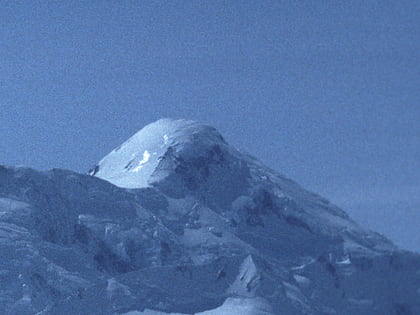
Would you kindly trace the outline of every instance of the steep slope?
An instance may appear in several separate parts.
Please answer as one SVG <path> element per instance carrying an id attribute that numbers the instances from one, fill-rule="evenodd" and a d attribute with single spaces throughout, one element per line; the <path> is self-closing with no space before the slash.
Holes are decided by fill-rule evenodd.
<path id="1" fill-rule="evenodd" d="M 370 314 L 420 314 L 420 257 L 416 254 L 399 250 L 392 243 L 376 233 L 362 229 L 341 210 L 324 199 L 303 189 L 295 183 L 228 145 L 221 135 L 213 128 L 189 121 L 164 119 L 147 126 L 103 159 L 91 171 L 89 176 L 61 170 L 41 172 L 23 168 L 0 167 L 0 263 L 0 314 L 165 314 Z"/>
<path id="2" fill-rule="evenodd" d="M 249 234 L 249 227 L 264 227 L 262 233 L 271 238 L 277 235 L 279 239 L 287 237 L 279 227 L 284 224 L 298 228 L 299 237 L 293 236 L 294 231 L 289 231 L 289 238 L 295 242 L 306 235 L 313 234 L 339 238 L 346 241 L 344 246 L 354 246 L 354 237 L 359 245 L 369 245 L 367 239 L 375 240 L 368 246 L 361 246 L 366 250 L 375 248 L 392 250 L 394 246 L 384 238 L 374 233 L 363 230 L 348 218 L 344 212 L 324 199 L 303 189 L 295 183 L 228 145 L 223 138 L 215 129 L 192 121 L 163 119 L 147 126 L 136 134 L 125 143 L 105 157 L 94 169 L 93 175 L 111 182 L 118 186 L 130 188 L 155 187 L 168 197 L 176 200 L 185 199 L 193 199 L 215 211 L 231 224 L 246 223 L 237 225 L 237 231 L 244 227 L 244 233 Z M 154 158 L 140 159 L 145 152 Z M 308 252 L 301 245 L 293 247 Z"/>

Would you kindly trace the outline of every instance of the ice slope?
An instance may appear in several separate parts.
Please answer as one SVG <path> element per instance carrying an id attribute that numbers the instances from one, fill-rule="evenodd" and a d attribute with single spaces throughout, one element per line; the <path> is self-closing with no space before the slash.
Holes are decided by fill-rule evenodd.
<path id="1" fill-rule="evenodd" d="M 166 152 L 171 148 L 175 150 L 183 150 L 185 154 L 198 155 L 210 144 L 217 143 L 223 144 L 224 140 L 214 128 L 202 125 L 195 122 L 183 120 L 162 119 L 146 126 L 120 146 L 114 150 L 100 161 L 98 165 L 91 170 L 90 174 L 104 179 L 113 183 L 118 186 L 128 188 L 138 188 L 147 187 L 150 178 Z M 187 154 L 185 146 L 190 150 Z"/>
<path id="2" fill-rule="evenodd" d="M 361 228 L 342 211 L 324 199 L 303 189 L 295 183 L 228 145 L 215 129 L 191 121 L 165 119 L 149 125 L 103 159 L 92 171 L 90 176 L 59 170 L 40 172 L 25 168 L 0 167 L 0 310 L 0 314 L 246 314 L 272 314 L 420 314 L 420 256 L 400 250 L 382 236 Z"/>

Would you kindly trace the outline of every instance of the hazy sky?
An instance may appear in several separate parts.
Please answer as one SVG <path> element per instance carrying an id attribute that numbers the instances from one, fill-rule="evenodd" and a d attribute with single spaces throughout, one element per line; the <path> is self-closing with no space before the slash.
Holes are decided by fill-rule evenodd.
<path id="1" fill-rule="evenodd" d="M 39 169 L 62 168 L 85 172 L 106 154 L 146 124 L 163 117 L 194 119 L 215 126 L 231 144 L 254 155 L 270 166 L 342 207 L 361 223 L 384 233 L 404 247 L 420 251 L 420 113 L 420 1 L 243 1 L 37 1 L 0 1 L 0 164 L 25 165 Z"/>

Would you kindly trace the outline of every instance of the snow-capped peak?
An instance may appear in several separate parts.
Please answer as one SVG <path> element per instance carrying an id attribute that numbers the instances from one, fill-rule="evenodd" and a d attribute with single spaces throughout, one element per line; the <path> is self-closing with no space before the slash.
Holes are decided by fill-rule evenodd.
<path id="1" fill-rule="evenodd" d="M 164 156 L 170 152 L 182 152 L 182 156 L 189 156 L 200 155 L 201 151 L 205 151 L 210 147 L 216 145 L 227 145 L 216 129 L 193 121 L 185 120 L 161 119 L 144 127 L 124 143 L 110 153 L 100 161 L 98 165 L 90 171 L 90 174 L 108 181 L 118 186 L 126 188 L 139 188 L 146 187 L 150 184 L 150 179 Z"/>
<path id="2" fill-rule="evenodd" d="M 239 314 L 257 315 L 290 314 L 358 314 L 419 314 L 420 256 L 399 250 L 390 242 L 376 233 L 361 228 L 339 209 L 321 197 L 307 191 L 297 184 L 228 145 L 214 128 L 189 121 L 163 119 L 147 126 L 103 159 L 88 176 L 62 170 L 39 172 L 29 169 L 0 167 L 0 287 L 0 314 L 7 314 L 198 314 L 202 315 Z M 141 189 L 124 189 L 116 186 L 134 188 L 149 187 Z M 100 177 L 117 185 L 111 184 L 96 177 Z"/>

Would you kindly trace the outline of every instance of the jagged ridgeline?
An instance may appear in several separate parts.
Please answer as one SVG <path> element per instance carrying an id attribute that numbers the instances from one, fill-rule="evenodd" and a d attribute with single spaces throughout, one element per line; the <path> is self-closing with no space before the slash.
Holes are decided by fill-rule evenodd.
<path id="1" fill-rule="evenodd" d="M 296 314 L 347 314 L 351 315 L 420 314 L 420 255 L 400 250 L 381 235 L 361 228 L 340 209 L 321 197 L 303 189 L 297 184 L 229 145 L 214 128 L 190 121 L 164 119 L 148 125 L 104 158 L 86 175 L 63 170 L 41 172 L 26 168 L 0 167 L 0 314 L 213 314 L 283 315 Z"/>

